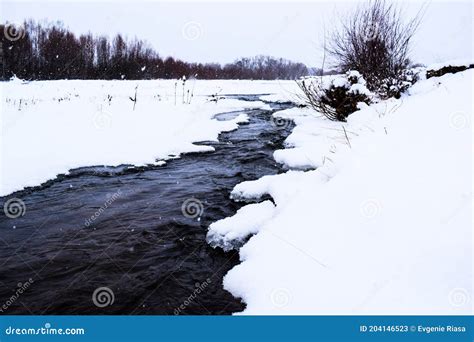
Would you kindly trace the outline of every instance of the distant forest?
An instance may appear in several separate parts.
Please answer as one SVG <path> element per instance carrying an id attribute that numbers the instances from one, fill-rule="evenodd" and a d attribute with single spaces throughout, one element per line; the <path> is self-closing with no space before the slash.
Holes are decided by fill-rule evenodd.
<path id="1" fill-rule="evenodd" d="M 105 36 L 94 36 L 90 33 L 77 36 L 59 23 L 38 23 L 30 19 L 20 26 L 0 25 L 1 33 L 0 60 L 2 64 L 0 72 L 3 79 L 8 79 L 15 75 L 20 78 L 30 80 L 79 79 L 134 79 L 177 79 L 184 76 L 205 79 L 294 79 L 308 74 L 308 69 L 304 64 L 267 56 L 258 56 L 250 58 L 242 58 L 232 63 L 223 65 L 215 63 L 206 64 L 185 62 L 171 57 L 163 58 L 144 41 L 137 39 L 129 40 L 118 34 L 111 40 Z"/>

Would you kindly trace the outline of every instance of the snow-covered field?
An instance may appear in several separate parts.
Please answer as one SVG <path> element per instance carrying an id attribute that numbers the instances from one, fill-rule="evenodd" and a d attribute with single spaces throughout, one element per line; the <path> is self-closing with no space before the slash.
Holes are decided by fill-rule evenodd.
<path id="1" fill-rule="evenodd" d="M 249 201 L 258 199 L 265 194 L 270 194 L 276 203 L 249 204 L 232 217 L 211 225 L 208 237 L 211 243 L 230 248 L 235 238 L 237 247 L 249 235 L 257 233 L 240 249 L 241 264 L 233 268 L 224 279 L 224 287 L 247 304 L 244 314 L 472 314 L 472 248 L 472 116 L 473 70 L 418 82 L 410 91 L 410 95 L 376 104 L 354 113 L 345 124 L 330 122 L 313 114 L 312 110 L 295 108 L 274 114 L 280 117 L 293 119 L 297 125 L 287 140 L 288 148 L 274 153 L 275 159 L 294 169 L 283 174 L 238 184 L 232 192 L 233 199 Z"/>
<path id="2" fill-rule="evenodd" d="M 331 122 L 304 108 L 295 108 L 275 113 L 282 124 L 291 119 L 297 124 L 286 142 L 288 148 L 274 152 L 275 160 L 290 167 L 289 172 L 238 184 L 232 192 L 232 199 L 252 202 L 269 193 L 275 201 L 247 204 L 235 216 L 211 224 L 208 236 L 211 245 L 225 248 L 240 247 L 241 262 L 224 277 L 224 287 L 247 304 L 246 314 L 472 314 L 472 100 L 474 71 L 468 71 L 418 82 L 409 90 L 410 95 L 368 106 L 350 116 L 346 124 Z M 178 83 L 175 105 L 175 81 L 63 81 L 22 83 L 2 82 L 1 195 L 39 184 L 73 168 L 92 165 L 155 164 L 184 152 L 210 150 L 193 142 L 217 139 L 219 132 L 236 129 L 247 118 L 243 114 L 230 121 L 217 121 L 214 114 L 251 107 L 266 108 L 266 103 L 224 99 L 209 101 L 210 94 L 271 94 L 261 97 L 267 100 L 292 100 L 297 89 L 295 82 L 207 81 L 186 81 L 184 97 L 188 103 L 187 89 L 194 93 L 190 104 L 183 104 L 182 83 Z M 131 99 L 139 85 L 135 111 Z"/>
<path id="3" fill-rule="evenodd" d="M 203 81 L 186 80 L 183 94 L 183 81 L 166 80 L 150 81 L 48 81 L 25 83 L 17 80 L 0 83 L 2 95 L 1 123 L 2 127 L 1 152 L 0 197 L 29 186 L 35 186 L 77 167 L 102 165 L 115 166 L 123 164 L 140 165 L 153 164 L 185 152 L 208 151 L 210 147 L 196 145 L 192 142 L 215 140 L 220 132 L 236 129 L 238 122 L 245 121 L 244 115 L 228 122 L 213 120 L 214 114 L 254 107 L 268 107 L 264 103 L 239 101 L 234 99 L 219 99 L 223 94 L 245 94 L 290 93 L 296 88 L 293 81 Z M 134 98 L 137 85 L 137 100 L 135 109 L 130 97 Z M 212 95 L 219 100 L 210 101 Z"/>

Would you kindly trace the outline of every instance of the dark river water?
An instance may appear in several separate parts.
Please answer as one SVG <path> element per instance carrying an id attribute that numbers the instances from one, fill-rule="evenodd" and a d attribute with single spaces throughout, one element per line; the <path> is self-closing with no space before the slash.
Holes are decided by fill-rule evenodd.
<path id="1" fill-rule="evenodd" d="M 202 142 L 216 148 L 215 152 L 187 154 L 160 167 L 93 167 L 78 169 L 36 188 L 28 189 L 0 199 L 1 209 L 9 199 L 18 198 L 24 202 L 26 210 L 19 218 L 9 218 L 0 212 L 0 314 L 228 314 L 244 310 L 244 304 L 222 288 L 222 277 L 239 262 L 238 254 L 211 248 L 205 241 L 208 224 L 234 214 L 242 205 L 229 200 L 230 191 L 238 183 L 283 171 L 272 159 L 272 152 L 281 147 L 293 125 L 272 121 L 271 114 L 276 110 L 288 108 L 290 104 L 272 104 L 272 110 L 249 110 L 218 115 L 218 120 L 228 120 L 243 112 L 249 114 L 250 122 L 240 126 L 238 130 L 221 134 L 218 143 Z"/>

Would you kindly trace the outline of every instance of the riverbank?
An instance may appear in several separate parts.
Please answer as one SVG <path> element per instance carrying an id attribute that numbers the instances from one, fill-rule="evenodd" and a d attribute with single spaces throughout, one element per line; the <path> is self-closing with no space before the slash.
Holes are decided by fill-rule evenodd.
<path id="1" fill-rule="evenodd" d="M 238 124 L 246 120 L 245 115 L 230 121 L 220 121 L 213 119 L 216 114 L 237 110 L 257 108 L 270 109 L 265 103 L 226 98 L 226 94 L 244 94 L 289 93 L 296 87 L 293 81 L 216 81 L 194 80 L 110 81 L 91 81 L 77 80 L 25 82 L 18 80 L 0 83 L 0 90 L 2 101 L 2 119 L 0 196 L 4 196 L 31 186 L 37 186 L 62 174 L 67 174 L 70 169 L 91 166 L 117 166 L 125 164 L 138 166 L 159 165 L 186 152 L 205 152 L 213 150 L 208 146 L 200 146 L 193 142 L 206 141 L 216 141 L 219 133 L 236 129 Z"/>
<path id="2" fill-rule="evenodd" d="M 401 100 L 390 99 L 353 113 L 345 124 L 330 122 L 314 115 L 310 109 L 293 108 L 275 114 L 278 118 L 295 120 L 296 127 L 286 141 L 287 148 L 274 153 L 275 160 L 293 169 L 281 175 L 270 176 L 237 185 L 232 192 L 233 199 L 245 201 L 259 201 L 262 196 L 270 195 L 276 205 L 269 214 L 267 207 L 252 207 L 252 218 L 246 215 L 245 206 L 235 217 L 214 224 L 211 228 L 212 236 L 219 235 L 229 245 L 232 239 L 227 237 L 237 236 L 240 241 L 251 236 L 239 251 L 241 263 L 230 271 L 224 279 L 224 287 L 247 304 L 244 314 L 472 314 L 472 111 L 473 71 L 467 71 L 417 82 Z"/>

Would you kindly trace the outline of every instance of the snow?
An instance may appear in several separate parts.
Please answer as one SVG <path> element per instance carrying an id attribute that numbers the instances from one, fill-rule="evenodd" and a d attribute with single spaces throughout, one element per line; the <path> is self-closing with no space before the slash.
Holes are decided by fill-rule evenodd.
<path id="1" fill-rule="evenodd" d="M 341 75 L 333 75 L 321 77 L 319 76 L 306 77 L 302 78 L 302 82 L 307 82 L 308 88 L 311 83 L 316 89 L 320 89 L 324 91 L 332 88 L 330 87 L 341 88 L 345 88 L 349 93 L 366 95 L 370 97 L 374 97 L 374 95 L 366 86 L 366 81 L 359 72 L 353 70 Z M 274 100 L 277 95 L 273 95 L 272 99 Z M 294 98 L 298 98 L 297 96 L 293 95 Z M 299 101 L 292 101 L 297 103 L 301 101 Z"/>
<path id="2" fill-rule="evenodd" d="M 362 81 L 363 84 L 365 84 L 365 82 L 362 77 L 362 76 L 358 71 L 354 70 L 351 70 L 347 72 L 347 77 L 352 78 L 357 78 L 357 79 Z"/>
<path id="3" fill-rule="evenodd" d="M 444 67 L 453 66 L 464 66 L 468 67 L 469 65 L 474 64 L 472 60 L 466 59 L 454 59 L 456 60 L 451 60 L 444 62 L 430 64 L 426 69 L 429 70 L 438 70 Z"/>
<path id="4" fill-rule="evenodd" d="M 335 143 L 348 143 L 345 138 L 343 125 L 340 123 L 322 119 L 315 119 L 315 114 L 313 110 L 309 108 L 293 108 L 277 112 L 273 114 L 276 117 L 281 117 L 288 120 L 292 119 L 297 125 L 293 130 L 290 136 L 286 139 L 285 145 L 289 148 L 275 151 L 274 158 L 278 162 L 294 169 L 306 169 L 319 167 L 323 165 L 326 159 L 330 157 L 326 154 L 335 146 Z M 354 134 L 351 130 L 345 130 L 349 136 Z"/>
<path id="5" fill-rule="evenodd" d="M 373 95 L 372 94 L 363 84 L 352 84 L 349 89 L 349 93 L 359 94 L 363 94 L 369 96 Z"/>
<path id="6" fill-rule="evenodd" d="M 332 83 L 333 86 L 336 87 L 340 87 L 349 88 L 350 85 L 348 81 L 345 77 L 339 77 L 335 79 L 334 80 Z"/>
<path id="7" fill-rule="evenodd" d="M 234 188 L 231 197 L 237 200 L 258 201 L 267 194 L 272 197 L 276 205 L 267 221 L 244 232 L 257 231 L 239 250 L 241 263 L 230 270 L 224 279 L 224 287 L 247 304 L 244 314 L 472 314 L 472 101 L 474 72 L 470 70 L 417 82 L 401 100 L 392 99 L 362 108 L 350 116 L 347 123 L 333 123 L 305 109 L 289 109 L 274 115 L 295 120 L 296 127 L 287 140 L 287 149 L 275 152 L 275 159 L 291 168 L 299 169 L 313 166 L 314 170 L 288 172 L 241 183 Z M 225 230 L 225 236 L 230 236 L 230 223 Z M 239 222 L 245 220 L 239 212 Z M 239 238 L 240 226 L 235 232 Z"/>
<path id="8" fill-rule="evenodd" d="M 78 167 L 103 165 L 116 166 L 124 164 L 137 165 L 155 164 L 162 165 L 164 160 L 188 152 L 208 152 L 214 149 L 193 142 L 217 140 L 219 133 L 236 129 L 239 123 L 247 122 L 248 118 L 243 114 L 230 121 L 221 121 L 214 119 L 215 114 L 248 108 L 270 108 L 261 101 L 249 102 L 226 98 L 211 102 L 207 99 L 209 95 L 275 93 L 295 86 L 293 81 L 191 81 L 186 83 L 184 96 L 180 85 L 175 99 L 175 80 L 138 81 L 46 81 L 25 83 L 15 77 L 11 82 L 1 82 L 0 88 L 2 100 L 1 120 L 2 124 L 1 155 L 0 197 L 29 186 L 36 186 Z M 129 97 L 133 98 L 137 87 L 137 101 L 135 111 Z M 186 91 L 193 90 L 193 96 L 189 105 Z"/>
<path id="9" fill-rule="evenodd" d="M 285 148 L 274 152 L 275 161 L 290 169 L 284 173 L 237 184 L 230 195 L 232 199 L 248 203 L 233 216 L 214 223 L 209 227 L 208 240 L 212 246 L 239 250 L 241 263 L 230 270 L 224 279 L 224 287 L 247 304 L 244 314 L 472 314 L 472 101 L 474 70 L 419 81 L 399 100 L 391 99 L 368 106 L 360 103 L 360 110 L 349 116 L 347 123 L 331 122 L 307 108 L 294 108 L 274 113 L 275 118 L 293 121 L 296 126 L 285 142 Z M 181 83 L 175 99 L 175 81 L 54 81 L 25 83 L 18 79 L 1 83 L 2 101 L 1 175 L 0 196 L 42 183 L 74 168 L 98 165 L 161 165 L 183 153 L 212 151 L 212 147 L 201 145 L 200 141 L 216 140 L 220 132 L 234 130 L 249 117 L 243 113 L 229 121 L 218 121 L 215 115 L 226 111 L 269 107 L 264 101 L 287 101 L 296 99 L 297 85 L 292 81 L 188 81 L 185 86 L 195 90 L 190 104 L 184 104 Z M 225 98 L 225 94 L 263 94 L 260 101 L 248 102 Z M 136 110 L 131 100 L 138 84 Z M 330 84 L 337 76 L 323 78 L 323 84 Z M 261 200 L 269 194 L 274 202 Z M 218 101 L 209 101 L 209 95 L 215 95 Z"/>
<path id="10" fill-rule="evenodd" d="M 263 195 L 270 194 L 276 202 L 283 202 L 290 198 L 294 194 L 296 189 L 293 183 L 296 183 L 301 180 L 301 175 L 304 174 L 300 171 L 294 171 L 292 170 L 280 175 L 269 175 L 253 181 L 246 181 L 236 185 L 231 194 L 231 198 L 237 201 L 245 201 L 260 200 Z"/>
<path id="11" fill-rule="evenodd" d="M 210 225 L 207 237 L 208 243 L 213 247 L 220 247 L 226 251 L 233 249 L 242 245 L 246 238 L 253 234 L 257 233 L 259 229 L 265 221 L 267 221 L 272 217 L 275 207 L 271 201 L 268 200 L 260 203 L 246 205 L 237 211 L 235 215 L 218 221 Z"/>
<path id="12" fill-rule="evenodd" d="M 10 78 L 9 82 L 19 84 L 25 84 L 29 82 L 23 80 L 19 78 L 15 75 Z"/>

